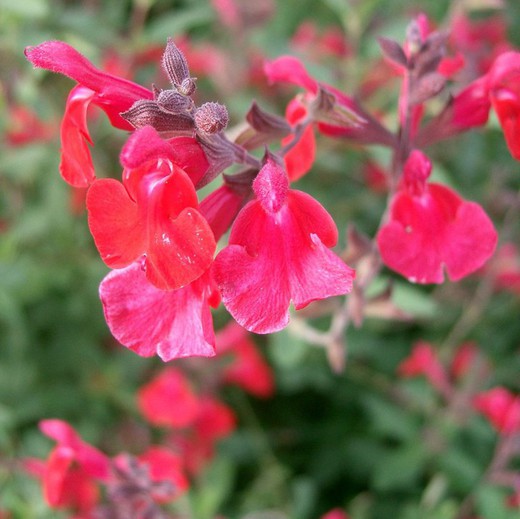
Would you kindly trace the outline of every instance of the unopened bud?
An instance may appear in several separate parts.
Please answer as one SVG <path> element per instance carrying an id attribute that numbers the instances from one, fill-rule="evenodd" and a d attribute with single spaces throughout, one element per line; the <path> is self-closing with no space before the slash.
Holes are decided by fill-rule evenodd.
<path id="1" fill-rule="evenodd" d="M 196 111 L 194 117 L 196 127 L 198 131 L 207 134 L 215 134 L 226 128 L 229 118 L 227 110 L 225 106 L 215 102 L 207 102 L 200 106 Z"/>
<path id="2" fill-rule="evenodd" d="M 184 79 L 181 84 L 177 86 L 178 91 L 183 95 L 186 96 L 191 96 L 194 92 L 196 90 L 196 86 L 195 82 L 196 78 L 189 77 L 185 79 Z"/>
<path id="3" fill-rule="evenodd" d="M 162 58 L 162 66 L 173 86 L 177 87 L 181 85 L 185 79 L 189 78 L 189 72 L 188 65 L 183 53 L 180 50 L 175 44 L 171 38 L 168 38 L 166 48 Z"/>
<path id="4" fill-rule="evenodd" d="M 191 103 L 191 100 L 177 92 L 173 90 L 163 90 L 158 94 L 157 99 L 157 104 L 163 109 L 169 112 L 174 113 L 180 113 L 186 111 L 189 107 Z"/>

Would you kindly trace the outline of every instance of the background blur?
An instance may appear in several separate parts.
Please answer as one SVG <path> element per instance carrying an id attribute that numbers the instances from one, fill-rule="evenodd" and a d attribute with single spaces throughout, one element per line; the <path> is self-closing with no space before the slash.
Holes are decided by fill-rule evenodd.
<path id="1" fill-rule="evenodd" d="M 228 106 L 232 126 L 241 122 L 252 100 L 281 115 L 297 88 L 269 87 L 262 73 L 262 60 L 289 53 L 300 56 L 315 76 L 351 94 L 378 69 L 373 67 L 380 54 L 376 35 L 402 40 L 411 17 L 422 11 L 436 24 L 445 27 L 453 10 L 465 5 L 475 19 L 497 14 L 505 19 L 509 41 L 520 47 L 520 5 L 518 1 L 303 0 L 239 2 L 244 12 L 237 26 L 207 0 L 88 0 L 84 1 L 0 0 L 0 379 L 0 508 L 15 518 L 60 517 L 44 505 L 39 482 L 20 469 L 20 460 L 27 456 L 46 458 L 52 443 L 36 428 L 39 419 L 55 417 L 69 421 L 88 441 L 112 455 L 137 443 L 148 430 L 135 405 L 135 392 L 161 367 L 160 360 L 141 358 L 115 343 L 105 324 L 97 291 L 99 283 L 108 270 L 99 258 L 88 230 L 82 190 L 73 190 L 59 178 L 59 125 L 72 80 L 34 68 L 24 59 L 23 48 L 54 38 L 67 41 L 99 66 L 147 86 L 167 84 L 158 64 L 168 36 L 182 43 L 199 86 L 198 101 L 216 100 Z M 520 292 L 483 287 L 479 273 L 460 283 L 433 287 L 414 286 L 385 270 L 374 290 L 393 280 L 395 305 L 414 319 L 367 319 L 361 328 L 348 328 L 346 371 L 333 374 L 324 352 L 285 331 L 255 340 L 275 372 L 276 393 L 270 399 L 256 399 L 235 388 L 226 388 L 221 396 L 238 414 L 238 430 L 220 443 L 217 456 L 195 483 L 190 495 L 196 518 L 241 517 L 254 511 L 273 510 L 282 517 L 313 519 L 338 506 L 348 511 L 353 519 L 417 518 L 454 519 L 464 496 L 475 495 L 480 518 L 511 519 L 520 513 L 503 505 L 506 491 L 481 478 L 493 454 L 497 435 L 486 421 L 475 413 L 462 426 L 442 414 L 443 403 L 424 379 L 401 380 L 395 371 L 417 340 L 431 341 L 446 360 L 462 341 L 473 340 L 494 368 L 485 385 L 503 385 L 520 392 Z M 456 187 L 464 198 L 480 202 L 495 220 L 502 242 L 519 243 L 520 167 L 510 156 L 496 122 L 491 120 L 487 129 L 462 135 L 431 150 L 436 177 Z M 387 165 L 389 156 L 378 148 L 365 149 L 319 137 L 318 158 L 312 170 L 297 186 L 314 196 L 331 212 L 340 229 L 342 247 L 348 222 L 373 237 L 385 206 L 385 195 L 370 183 L 367 163 Z M 94 110 L 89 124 L 95 143 L 92 153 L 100 176 L 119 176 L 118 153 L 126 135 L 110 127 L 103 113 Z M 386 114 L 386 121 L 394 129 L 398 86 L 397 79 L 371 97 L 372 108 Z M 330 29 L 342 37 L 330 53 L 320 37 Z M 218 326 L 228 320 L 222 307 L 214 316 Z M 441 443 L 434 450 L 426 445 L 434 438 Z M 304 37 L 312 27 L 315 39 Z"/>

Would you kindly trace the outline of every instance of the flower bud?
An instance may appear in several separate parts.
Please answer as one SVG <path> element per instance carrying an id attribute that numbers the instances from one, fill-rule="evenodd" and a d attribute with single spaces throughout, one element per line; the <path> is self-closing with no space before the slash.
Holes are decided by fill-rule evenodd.
<path id="1" fill-rule="evenodd" d="M 214 134 L 219 132 L 227 126 L 229 119 L 228 113 L 225 106 L 215 102 L 207 102 L 200 106 L 196 111 L 194 117 L 196 127 L 198 131 L 207 134 Z"/>

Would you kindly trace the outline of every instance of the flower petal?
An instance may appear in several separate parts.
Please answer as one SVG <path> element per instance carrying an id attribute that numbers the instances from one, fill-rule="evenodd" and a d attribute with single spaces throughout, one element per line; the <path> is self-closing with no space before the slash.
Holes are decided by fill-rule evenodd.
<path id="1" fill-rule="evenodd" d="M 61 137 L 61 160 L 59 169 L 64 181 L 75 187 L 87 187 L 96 179 L 90 151 L 88 145 L 92 143 L 87 125 L 87 109 L 95 97 L 95 92 L 85 87 L 78 85 L 72 89 L 68 97 L 60 131 Z"/>
<path id="2" fill-rule="evenodd" d="M 139 355 L 147 357 L 157 354 L 165 361 L 183 357 L 196 356 L 213 356 L 215 342 L 211 315 L 207 301 L 210 296 L 210 281 L 206 275 L 186 287 L 177 290 L 167 291 L 159 290 L 147 280 L 140 262 L 136 262 L 124 269 L 112 271 L 105 277 L 100 286 L 100 295 L 103 305 L 106 320 L 113 335 L 119 342 Z"/>
<path id="3" fill-rule="evenodd" d="M 145 222 L 141 219 L 138 205 L 129 196 L 122 183 L 114 179 L 99 179 L 93 183 L 87 194 L 88 223 L 96 245 L 104 262 L 111 268 L 121 268 L 126 266 L 143 254 L 146 248 L 146 239 Z"/>

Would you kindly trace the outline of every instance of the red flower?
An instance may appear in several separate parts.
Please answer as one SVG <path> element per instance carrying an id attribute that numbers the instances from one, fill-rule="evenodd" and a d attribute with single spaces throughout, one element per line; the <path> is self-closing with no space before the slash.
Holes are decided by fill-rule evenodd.
<path id="1" fill-rule="evenodd" d="M 236 426 L 236 419 L 234 414 L 231 409 L 219 401 L 211 397 L 203 397 L 200 401 L 199 413 L 191 430 L 187 432 L 181 431 L 174 431 L 171 437 L 171 440 L 174 446 L 181 451 L 183 459 L 190 473 L 195 474 L 199 473 L 200 471 L 214 455 L 216 441 L 224 438 L 232 433 Z"/>
<path id="2" fill-rule="evenodd" d="M 126 130 L 132 130 L 133 126 L 120 116 L 121 112 L 127 111 L 137 100 L 154 98 L 151 91 L 128 80 L 105 73 L 93 66 L 91 62 L 66 43 L 58 41 L 48 41 L 34 47 L 27 47 L 25 51 L 26 58 L 35 66 L 66 75 L 79 83 L 77 87 L 73 88 L 68 98 L 65 112 L 61 127 L 62 147 L 62 156 L 60 166 L 60 171 L 65 181 L 76 187 L 87 187 L 95 178 L 93 166 L 88 146 L 91 141 L 86 122 L 87 109 L 91 103 L 103 109 L 115 127 Z"/>
<path id="3" fill-rule="evenodd" d="M 505 52 L 496 59 L 489 73 L 490 79 L 490 100 L 501 124 L 508 147 L 512 155 L 516 160 L 520 160 L 520 52 Z"/>
<path id="4" fill-rule="evenodd" d="M 25 52 L 26 57 L 36 67 L 43 68 L 69 77 L 95 93 L 93 102 L 106 112 L 114 126 L 126 130 L 133 130 L 132 126 L 119 115 L 129 109 L 135 101 L 142 99 L 152 99 L 153 95 L 151 91 L 131 81 L 108 74 L 98 69 L 86 58 L 65 42 L 57 41 L 48 41 L 34 47 L 26 47 Z"/>
<path id="5" fill-rule="evenodd" d="M 158 503 L 165 503 L 170 501 L 186 491 L 189 487 L 189 482 L 184 472 L 184 463 L 180 455 L 163 446 L 151 446 L 146 452 L 137 457 L 142 464 L 148 465 L 150 478 L 152 482 L 162 483 L 169 482 L 171 486 L 165 488 L 162 492 L 160 487 L 152 489 L 152 496 Z"/>
<path id="6" fill-rule="evenodd" d="M 109 460 L 105 455 L 92 446 L 82 440 L 70 425 L 60 420 L 42 420 L 40 424 L 40 428 L 44 434 L 57 441 L 58 445 L 54 448 L 49 457 L 42 474 L 45 500 L 52 507 L 70 507 L 82 513 L 87 513 L 98 503 L 99 493 L 96 480 L 104 481 L 108 479 L 109 473 Z"/>
<path id="7" fill-rule="evenodd" d="M 239 214 L 232 227 L 228 246 L 221 251 L 215 260 L 214 267 L 215 279 L 221 291 L 223 303 L 236 321 L 247 329 L 259 333 L 270 333 L 281 329 L 288 324 L 290 301 L 294 303 L 296 309 L 301 309 L 314 300 L 349 293 L 355 273 L 342 260 L 327 248 L 335 246 L 337 239 L 337 229 L 331 217 L 317 201 L 303 192 L 290 190 L 287 175 L 279 165 L 269 158 L 252 185 L 257 198 L 246 205 Z"/>
<path id="8" fill-rule="evenodd" d="M 218 354 L 232 359 L 224 368 L 221 376 L 224 383 L 235 384 L 254 395 L 263 398 L 270 397 L 274 391 L 274 381 L 271 369 L 259 353 L 257 348 L 247 332 L 232 320 L 226 327 L 218 332 L 216 338 Z"/>
<path id="9" fill-rule="evenodd" d="M 169 143 L 163 141 L 152 127 L 145 127 L 133 133 L 123 150 L 121 159 L 125 169 L 122 183 L 114 179 L 102 179 L 94 181 L 88 193 L 87 202 L 90 229 L 102 258 L 110 268 L 125 267 L 142 255 L 146 255 L 145 264 L 146 276 L 151 283 L 164 290 L 172 290 L 185 286 L 202 275 L 210 266 L 216 246 L 213 234 L 207 222 L 198 210 L 198 201 L 194 186 L 187 174 L 174 163 L 175 156 Z"/>
<path id="10" fill-rule="evenodd" d="M 170 367 L 165 369 L 151 381 L 140 388 L 137 395 L 138 405 L 141 412 L 150 424 L 159 426 L 180 427 L 187 427 L 192 425 L 199 411 L 198 399 L 185 375 L 178 369 Z"/>
<path id="11" fill-rule="evenodd" d="M 320 519 L 348 519 L 349 517 L 343 510 L 339 508 L 336 508 L 331 510 L 321 517 Z"/>
<path id="12" fill-rule="evenodd" d="M 422 152 L 415 150 L 411 154 L 404 167 L 404 177 L 401 188 L 392 200 L 387 223 L 382 226 L 377 235 L 377 241 L 383 262 L 392 269 L 407 277 L 409 281 L 420 283 L 441 283 L 444 279 L 444 268 L 451 280 L 457 281 L 475 271 L 485 263 L 493 253 L 497 242 L 497 234 L 489 218 L 478 204 L 464 201 L 456 192 L 444 186 L 427 182 L 431 169 L 431 162 Z"/>
<path id="13" fill-rule="evenodd" d="M 477 345 L 473 342 L 468 341 L 460 345 L 455 353 L 450 367 L 452 376 L 457 379 L 464 377 L 467 373 L 471 372 L 471 369 L 477 359 L 479 353 Z"/>
<path id="14" fill-rule="evenodd" d="M 436 353 L 430 344 L 426 342 L 420 341 L 414 345 L 410 356 L 400 363 L 398 370 L 399 374 L 404 377 L 413 377 L 422 375 L 426 377 L 433 387 L 444 393 L 449 389 L 449 381 L 444 367 L 438 359 Z"/>
<path id="15" fill-rule="evenodd" d="M 157 288 L 148 281 L 143 270 L 142 264 L 138 261 L 124 269 L 112 271 L 102 281 L 99 290 L 107 323 L 114 337 L 122 344 L 139 355 L 146 357 L 157 354 L 164 362 L 177 358 L 192 356 L 211 356 L 215 355 L 213 323 L 209 305 L 216 306 L 220 300 L 208 273 L 185 287 L 176 290 L 164 291 Z"/>
<path id="16" fill-rule="evenodd" d="M 270 83 L 282 82 L 300 86 L 307 91 L 310 101 L 319 93 L 320 87 L 335 98 L 333 107 L 326 117 L 327 121 L 318 122 L 318 127 L 322 133 L 335 137 L 343 137 L 367 144 L 377 143 L 388 146 L 395 146 L 395 138 L 377 121 L 364 111 L 354 99 L 331 86 L 317 81 L 309 74 L 300 60 L 291 56 L 282 56 L 272 61 L 264 63 L 264 71 Z M 329 118 L 333 122 L 328 122 Z"/>
<path id="17" fill-rule="evenodd" d="M 45 123 L 40 120 L 35 112 L 25 106 L 17 105 L 8 107 L 8 122 L 5 134 L 6 142 L 11 146 L 22 146 L 31 143 L 49 141 L 54 133 L 54 123 Z"/>
<path id="18" fill-rule="evenodd" d="M 485 415 L 498 432 L 505 435 L 516 433 L 520 431 L 520 397 L 512 394 L 506 389 L 502 387 L 497 387 L 475 396 L 474 404 L 475 408 L 480 412 Z"/>
<path id="19" fill-rule="evenodd" d="M 305 129 L 297 144 L 294 145 L 286 154 L 284 158 L 286 168 L 290 181 L 296 181 L 307 173 L 311 168 L 314 162 L 316 153 L 316 142 L 314 132 L 312 125 L 308 125 Z M 287 121 L 293 126 L 303 120 L 307 114 L 307 110 L 298 99 L 294 99 L 287 105 L 286 116 Z M 289 135 L 282 140 L 282 145 L 287 145 L 294 139 L 294 135 Z"/>

